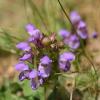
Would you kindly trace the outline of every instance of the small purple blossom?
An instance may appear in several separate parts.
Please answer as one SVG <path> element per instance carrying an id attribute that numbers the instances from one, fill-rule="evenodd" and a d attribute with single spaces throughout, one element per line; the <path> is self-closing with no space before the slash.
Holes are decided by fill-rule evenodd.
<path id="1" fill-rule="evenodd" d="M 29 70 L 29 66 L 26 64 L 22 62 L 19 62 L 19 63 L 15 65 L 15 69 L 18 71 L 20 71 Z"/>
<path id="2" fill-rule="evenodd" d="M 59 59 L 59 68 L 64 71 L 68 71 L 69 70 L 71 65 L 70 62 L 71 61 L 75 60 L 75 55 L 73 53 L 69 52 L 65 52 L 62 54 L 60 54 Z"/>
<path id="3" fill-rule="evenodd" d="M 32 24 L 27 24 L 25 28 L 28 33 L 32 36 L 33 35 L 33 31 L 36 29 L 34 25 Z"/>
<path id="4" fill-rule="evenodd" d="M 78 36 L 74 34 L 75 35 L 71 35 L 71 37 L 69 39 L 68 43 L 67 43 L 70 48 L 72 49 L 76 49 L 80 46 L 80 42 Z"/>
<path id="5" fill-rule="evenodd" d="M 50 65 L 48 64 L 52 63 L 52 60 L 47 56 L 45 56 L 40 59 L 40 63 L 43 64 Z"/>
<path id="6" fill-rule="evenodd" d="M 30 80 L 30 83 L 32 84 L 30 84 L 32 89 L 35 90 L 40 86 L 40 84 L 39 80 L 33 78 L 33 79 Z"/>
<path id="7" fill-rule="evenodd" d="M 39 70 L 38 75 L 42 78 L 46 78 L 50 76 L 51 70 L 51 66 L 49 65 L 50 66 L 46 66 L 48 65 L 44 66 L 40 64 L 38 67 L 38 72 Z"/>
<path id="8" fill-rule="evenodd" d="M 29 78 L 31 83 L 31 87 L 33 90 L 37 89 L 40 85 L 41 83 L 42 85 L 42 80 L 39 80 L 38 73 L 39 72 L 35 69 L 33 69 L 29 74 Z"/>
<path id="9" fill-rule="evenodd" d="M 37 40 L 40 39 L 38 40 L 42 39 L 43 35 L 42 37 L 42 34 L 39 29 L 35 28 L 35 26 L 31 24 L 27 24 L 29 25 L 26 25 L 26 29 L 28 33 L 29 33 L 32 38 L 29 39 L 32 40 Z"/>
<path id="10" fill-rule="evenodd" d="M 38 67 L 39 75 L 40 76 L 43 78 L 45 78 L 49 77 L 51 70 L 51 66 L 52 60 L 47 56 L 45 56 L 40 59 L 40 63 Z"/>
<path id="11" fill-rule="evenodd" d="M 70 13 L 70 18 L 72 23 L 74 24 L 72 25 L 78 26 L 76 25 L 80 22 L 81 18 L 79 14 L 77 13 L 79 12 L 73 11 Z"/>
<path id="12" fill-rule="evenodd" d="M 30 51 L 31 49 L 31 48 L 27 42 L 21 42 L 15 46 L 17 47 L 17 48 L 24 51 Z"/>
<path id="13" fill-rule="evenodd" d="M 64 61 L 66 62 L 60 61 L 59 62 L 59 68 L 63 71 L 65 71 L 63 72 L 69 71 L 71 65 L 69 61 Z"/>
<path id="14" fill-rule="evenodd" d="M 82 21 L 80 21 L 78 25 L 77 34 L 83 39 L 87 39 L 88 37 L 87 28 L 86 27 L 86 23 Z"/>
<path id="15" fill-rule="evenodd" d="M 71 33 L 65 29 L 63 29 L 59 31 L 59 35 L 64 39 L 69 37 Z"/>
<path id="16" fill-rule="evenodd" d="M 38 76 L 38 71 L 35 69 L 34 69 L 29 73 L 29 77 L 30 79 L 35 78 Z"/>
<path id="17" fill-rule="evenodd" d="M 21 72 L 20 72 L 19 76 L 19 80 L 22 81 L 25 79 L 29 79 L 29 74 L 31 70 L 25 70 Z"/>
<path id="18" fill-rule="evenodd" d="M 93 32 L 92 34 L 92 38 L 94 38 L 94 39 L 98 37 L 98 33 L 97 32 Z"/>

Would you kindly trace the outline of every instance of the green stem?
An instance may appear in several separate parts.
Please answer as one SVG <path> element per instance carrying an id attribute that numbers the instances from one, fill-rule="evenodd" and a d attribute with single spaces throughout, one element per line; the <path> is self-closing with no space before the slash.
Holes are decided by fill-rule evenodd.
<path id="1" fill-rule="evenodd" d="M 66 17 L 69 21 L 75 32 L 77 33 L 77 32 L 73 24 L 70 19 L 70 18 L 65 10 L 62 5 L 60 1 L 61 0 L 58 0 L 58 2 L 62 10 Z"/>

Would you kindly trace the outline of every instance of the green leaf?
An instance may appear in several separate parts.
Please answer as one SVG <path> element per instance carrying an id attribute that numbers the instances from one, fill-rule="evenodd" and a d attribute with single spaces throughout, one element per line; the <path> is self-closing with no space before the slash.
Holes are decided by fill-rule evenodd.
<path id="1" fill-rule="evenodd" d="M 40 87 L 36 90 L 32 90 L 32 88 L 31 88 L 29 80 L 25 80 L 22 85 L 23 87 L 23 92 L 25 96 L 32 96 L 33 98 L 37 98 L 41 100 L 44 100 L 44 88 L 42 87 Z"/>

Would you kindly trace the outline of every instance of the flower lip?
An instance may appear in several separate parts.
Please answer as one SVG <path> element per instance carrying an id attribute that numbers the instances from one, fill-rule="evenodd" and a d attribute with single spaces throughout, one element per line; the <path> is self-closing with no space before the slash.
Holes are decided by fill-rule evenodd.
<path id="1" fill-rule="evenodd" d="M 75 60 L 75 55 L 71 52 L 63 52 L 65 53 L 61 54 L 59 60 L 62 61 L 71 61 Z"/>
<path id="2" fill-rule="evenodd" d="M 29 70 L 29 69 L 28 65 L 22 62 L 19 62 L 19 63 L 15 65 L 15 69 L 18 71 L 20 71 Z"/>
<path id="3" fill-rule="evenodd" d="M 31 70 L 26 70 L 22 71 L 19 75 L 19 80 L 22 81 L 25 79 L 29 79 L 29 74 Z"/>
<path id="4" fill-rule="evenodd" d="M 25 53 L 21 58 L 18 58 L 22 61 L 24 61 L 30 59 L 32 56 L 33 55 L 29 53 Z"/>
<path id="5" fill-rule="evenodd" d="M 17 44 L 16 47 L 21 50 L 26 51 L 30 51 L 31 49 L 31 48 L 27 42 L 21 42 Z"/>

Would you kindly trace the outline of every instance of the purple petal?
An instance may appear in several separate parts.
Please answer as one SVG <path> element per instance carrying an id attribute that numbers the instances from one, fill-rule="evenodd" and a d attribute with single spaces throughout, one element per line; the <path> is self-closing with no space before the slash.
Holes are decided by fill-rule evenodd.
<path id="1" fill-rule="evenodd" d="M 31 88 L 34 90 L 36 90 L 40 85 L 39 81 L 34 79 L 31 79 Z"/>
<path id="2" fill-rule="evenodd" d="M 38 75 L 41 76 L 42 78 L 46 78 L 50 76 L 51 68 L 50 66 L 45 67 L 40 64 L 38 68 L 38 72 L 39 70 Z"/>
<path id="3" fill-rule="evenodd" d="M 27 24 L 26 27 L 25 27 L 27 32 L 31 35 L 32 35 L 33 31 L 36 29 L 34 25 L 32 24 Z"/>
<path id="4" fill-rule="evenodd" d="M 70 18 L 72 23 L 75 25 L 78 23 L 79 23 L 79 22 L 81 19 L 80 15 L 75 11 L 72 11 L 70 14 Z"/>
<path id="5" fill-rule="evenodd" d="M 88 37 L 87 31 L 83 30 L 82 32 L 82 30 L 78 30 L 77 33 L 80 37 L 80 38 L 85 39 L 89 38 Z"/>
<path id="6" fill-rule="evenodd" d="M 26 70 L 22 71 L 19 75 L 19 80 L 22 81 L 25 79 L 29 79 L 29 76 L 30 70 Z"/>
<path id="7" fill-rule="evenodd" d="M 65 53 L 61 54 L 59 59 L 62 61 L 71 61 L 75 60 L 75 55 L 71 52 L 63 52 Z"/>
<path id="8" fill-rule="evenodd" d="M 83 39 L 87 39 L 88 38 L 88 34 L 86 26 L 86 23 L 82 21 L 80 21 L 80 23 L 78 25 L 77 34 Z"/>
<path id="9" fill-rule="evenodd" d="M 41 39 L 42 38 L 42 34 L 39 29 L 35 29 L 32 34 L 32 36 L 36 39 Z"/>
<path id="10" fill-rule="evenodd" d="M 47 56 L 45 56 L 41 58 L 40 61 L 41 64 L 49 64 L 53 61 Z"/>
<path id="11" fill-rule="evenodd" d="M 70 32 L 65 29 L 63 29 L 59 31 L 59 35 L 64 39 L 64 38 L 68 38 L 70 36 Z"/>
<path id="12" fill-rule="evenodd" d="M 78 29 L 81 29 L 86 28 L 86 23 L 84 21 L 80 21 L 78 25 Z"/>
<path id="13" fill-rule="evenodd" d="M 69 40 L 68 42 L 68 46 L 72 49 L 76 49 L 80 46 L 80 42 L 78 36 L 76 35 L 72 35 Z"/>
<path id="14" fill-rule="evenodd" d="M 38 74 L 37 70 L 33 69 L 29 74 L 29 77 L 30 79 L 35 78 L 39 75 Z"/>
<path id="15" fill-rule="evenodd" d="M 64 71 L 65 71 L 65 72 L 69 70 L 71 65 L 69 61 L 65 61 L 65 62 L 60 61 L 59 64 L 59 68 Z"/>
<path id="16" fill-rule="evenodd" d="M 32 56 L 33 55 L 29 53 L 25 53 L 20 59 L 22 61 L 24 61 L 30 59 Z"/>
<path id="17" fill-rule="evenodd" d="M 15 46 L 17 47 L 17 48 L 24 51 L 29 51 L 31 48 L 27 42 L 21 42 Z"/>
<path id="18" fill-rule="evenodd" d="M 40 85 L 42 85 L 44 81 L 41 77 L 39 80 Z"/>
<path id="19" fill-rule="evenodd" d="M 94 38 L 94 39 L 98 37 L 98 33 L 97 32 L 93 32 L 92 34 L 92 38 Z"/>
<path id="20" fill-rule="evenodd" d="M 24 64 L 26 63 L 20 62 L 19 63 L 15 65 L 15 69 L 18 71 L 22 71 L 27 70 L 29 69 L 28 65 Z"/>

